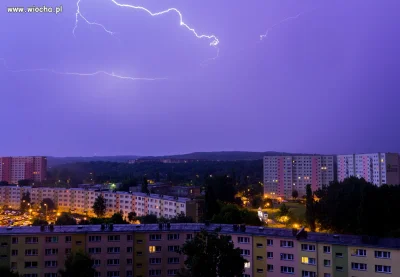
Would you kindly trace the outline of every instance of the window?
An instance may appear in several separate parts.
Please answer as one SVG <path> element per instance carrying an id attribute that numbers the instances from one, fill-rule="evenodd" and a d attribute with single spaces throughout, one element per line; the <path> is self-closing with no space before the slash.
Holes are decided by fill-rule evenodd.
<path id="1" fill-rule="evenodd" d="M 329 246 L 323 246 L 323 253 L 331 253 L 331 247 Z"/>
<path id="2" fill-rule="evenodd" d="M 186 236 L 186 240 L 190 240 L 193 239 L 193 234 L 187 234 Z"/>
<path id="3" fill-rule="evenodd" d="M 355 249 L 355 250 L 352 255 L 352 256 L 356 256 L 365 257 L 366 255 L 366 249 Z"/>
<path id="4" fill-rule="evenodd" d="M 250 262 L 246 262 L 244 265 L 244 268 L 250 268 L 251 265 Z"/>
<path id="5" fill-rule="evenodd" d="M 137 263 L 136 266 L 138 268 L 142 268 L 142 263 Z"/>
<path id="6" fill-rule="evenodd" d="M 173 246 L 168 246 L 168 252 L 175 252 L 179 251 L 180 247 L 177 245 Z"/>
<path id="7" fill-rule="evenodd" d="M 17 256 L 18 254 L 18 250 L 12 250 L 11 253 L 12 256 Z"/>
<path id="8" fill-rule="evenodd" d="M 127 251 L 126 249 L 127 253 L 132 253 L 133 251 L 133 247 L 127 247 Z"/>
<path id="9" fill-rule="evenodd" d="M 246 256 L 250 256 L 250 250 L 246 249 L 241 249 L 241 255 Z"/>
<path id="10" fill-rule="evenodd" d="M 259 243 L 257 243 L 256 246 L 258 248 L 262 248 L 263 246 L 263 244 Z"/>
<path id="11" fill-rule="evenodd" d="M 294 273 L 294 267 L 281 266 L 281 273 L 295 274 Z"/>
<path id="12" fill-rule="evenodd" d="M 36 268 L 38 266 L 38 262 L 25 262 L 25 266 L 23 267 L 28 268 Z"/>
<path id="13" fill-rule="evenodd" d="M 250 277 L 250 275 L 248 274 L 242 274 L 242 277 Z"/>
<path id="14" fill-rule="evenodd" d="M 324 276 L 322 277 L 331 277 L 331 274 L 329 273 L 324 273 Z"/>
<path id="15" fill-rule="evenodd" d="M 45 272 L 44 277 L 58 277 L 58 274 L 56 273 L 46 273 Z"/>
<path id="16" fill-rule="evenodd" d="M 120 275 L 119 271 L 107 271 L 107 277 L 119 277 Z"/>
<path id="17" fill-rule="evenodd" d="M 273 240 L 271 239 L 267 239 L 267 246 L 273 246 Z"/>
<path id="18" fill-rule="evenodd" d="M 133 235 L 127 235 L 127 240 L 129 241 L 133 241 Z"/>
<path id="19" fill-rule="evenodd" d="M 324 266 L 326 267 L 330 267 L 331 265 L 331 260 L 324 259 Z"/>
<path id="20" fill-rule="evenodd" d="M 393 272 L 391 270 L 391 266 L 377 265 L 375 265 L 375 272 L 382 273 L 389 273 Z"/>
<path id="21" fill-rule="evenodd" d="M 302 273 L 302 277 L 317 277 L 316 272 L 308 271 L 304 271 L 303 269 Z"/>
<path id="22" fill-rule="evenodd" d="M 255 257 L 258 259 L 256 260 L 263 260 L 263 258 L 264 257 L 260 256 Z"/>
<path id="23" fill-rule="evenodd" d="M 137 240 L 137 244 L 142 244 L 143 242 L 143 240 Z"/>
<path id="24" fill-rule="evenodd" d="M 133 277 L 133 271 L 126 271 L 126 277 Z"/>
<path id="25" fill-rule="evenodd" d="M 107 249 L 107 253 L 120 253 L 120 247 L 108 247 Z"/>
<path id="26" fill-rule="evenodd" d="M 120 260 L 118 259 L 107 259 L 107 265 L 110 266 L 115 266 L 120 264 Z"/>
<path id="27" fill-rule="evenodd" d="M 45 261 L 45 266 L 46 268 L 51 267 L 57 267 L 57 261 Z"/>
<path id="28" fill-rule="evenodd" d="M 293 260 L 294 258 L 294 254 L 290 254 L 282 253 L 280 255 L 280 259 L 283 260 Z"/>
<path id="29" fill-rule="evenodd" d="M 336 271 L 343 271 L 343 267 L 339 266 L 336 266 Z"/>
<path id="30" fill-rule="evenodd" d="M 54 237 L 46 237 L 45 240 L 46 243 L 57 243 L 58 241 L 58 237 L 56 236 L 52 236 Z"/>
<path id="31" fill-rule="evenodd" d="M 149 246 L 149 253 L 161 252 L 161 246 Z"/>
<path id="32" fill-rule="evenodd" d="M 89 242 L 101 242 L 101 236 L 89 236 Z"/>
<path id="33" fill-rule="evenodd" d="M 4 247 L 8 246 L 8 243 L 4 242 L 2 242 L 1 245 L 1 247 Z"/>
<path id="34" fill-rule="evenodd" d="M 179 238 L 179 234 L 168 234 L 167 239 L 170 240 L 178 240 Z"/>
<path id="35" fill-rule="evenodd" d="M 101 264 L 101 260 L 97 259 L 95 260 L 94 261 L 94 266 L 100 266 Z"/>
<path id="36" fill-rule="evenodd" d="M 12 244 L 18 244 L 18 237 L 12 237 Z"/>
<path id="37" fill-rule="evenodd" d="M 38 237 L 26 237 L 25 239 L 25 243 L 28 244 L 37 244 L 38 242 Z"/>
<path id="38" fill-rule="evenodd" d="M 149 276 L 160 276 L 161 274 L 161 270 L 149 270 Z"/>
<path id="39" fill-rule="evenodd" d="M 65 243 L 71 243 L 72 241 L 72 236 L 66 236 L 65 239 Z"/>
<path id="40" fill-rule="evenodd" d="M 133 259 L 129 258 L 128 260 L 127 258 L 127 263 L 128 265 L 132 265 L 133 263 Z"/>
<path id="41" fill-rule="evenodd" d="M 351 266 L 352 270 L 356 270 L 365 271 L 367 270 L 367 264 L 361 263 L 353 263 L 352 261 Z"/>
<path id="42" fill-rule="evenodd" d="M 392 258 L 391 257 L 391 252 L 385 251 L 375 251 L 375 258 L 388 259 Z"/>
<path id="43" fill-rule="evenodd" d="M 257 273 L 263 273 L 263 269 L 261 269 L 257 268 Z"/>
<path id="44" fill-rule="evenodd" d="M 38 274 L 36 273 L 32 273 L 28 274 L 24 274 L 23 277 L 38 277 Z"/>
<path id="45" fill-rule="evenodd" d="M 101 273 L 96 271 L 94 274 L 94 277 L 101 277 Z"/>
<path id="46" fill-rule="evenodd" d="M 174 276 L 178 274 L 178 270 L 176 269 L 168 269 L 167 271 L 167 275 L 170 276 Z"/>
<path id="47" fill-rule="evenodd" d="M 108 239 L 109 242 L 113 242 L 120 241 L 120 235 L 110 235 L 109 234 Z M 119 275 L 119 272 L 118 273 Z"/>
<path id="48" fill-rule="evenodd" d="M 316 264 L 316 259 L 314 258 L 304 257 L 303 256 L 301 260 L 303 264 L 307 264 L 314 265 Z"/>
<path id="49" fill-rule="evenodd" d="M 343 257 L 343 253 L 340 253 L 338 252 L 334 255 L 338 258 L 342 258 Z"/>
<path id="50" fill-rule="evenodd" d="M 161 240 L 161 234 L 151 234 L 150 237 L 150 241 L 157 241 Z"/>
<path id="51" fill-rule="evenodd" d="M 294 245 L 293 241 L 289 241 L 281 240 L 280 242 L 280 246 L 282 247 L 293 248 L 294 246 Z"/>
<path id="52" fill-rule="evenodd" d="M 149 261 L 150 264 L 161 264 L 161 258 L 150 258 Z"/>
<path id="53" fill-rule="evenodd" d="M 273 259 L 273 252 L 267 252 L 267 259 Z"/>
<path id="54" fill-rule="evenodd" d="M 95 247 L 97 248 L 89 248 L 88 251 L 90 254 L 96 254 L 101 253 L 101 248 L 99 247 Z"/>
<path id="55" fill-rule="evenodd" d="M 167 264 L 178 264 L 179 262 L 179 258 L 175 257 L 171 258 L 168 258 L 167 262 L 169 263 Z"/>
<path id="56" fill-rule="evenodd" d="M 138 256 L 142 256 L 143 254 L 143 252 L 141 251 L 137 251 L 136 254 Z"/>
<path id="57" fill-rule="evenodd" d="M 26 249 L 25 252 L 25 256 L 37 256 L 38 254 L 38 249 Z"/>
<path id="58" fill-rule="evenodd" d="M 65 250 L 65 254 L 67 254 L 67 255 L 72 253 L 72 249 L 70 248 L 66 248 Z"/>
<path id="59" fill-rule="evenodd" d="M 248 237 L 238 237 L 238 243 L 242 243 L 245 244 L 250 243 L 250 238 Z"/>
<path id="60" fill-rule="evenodd" d="M 302 251 L 308 251 L 315 252 L 315 245 L 307 244 L 301 244 L 301 247 Z"/>
<path id="61" fill-rule="evenodd" d="M 47 256 L 52 255 L 56 255 L 58 254 L 58 250 L 57 248 L 55 249 L 45 249 L 45 255 Z"/>
<path id="62" fill-rule="evenodd" d="M 274 268 L 274 266 L 270 264 L 267 264 L 267 271 L 269 272 L 273 272 Z"/>
<path id="63" fill-rule="evenodd" d="M 82 243 L 82 241 L 76 241 L 76 245 L 81 245 Z"/>

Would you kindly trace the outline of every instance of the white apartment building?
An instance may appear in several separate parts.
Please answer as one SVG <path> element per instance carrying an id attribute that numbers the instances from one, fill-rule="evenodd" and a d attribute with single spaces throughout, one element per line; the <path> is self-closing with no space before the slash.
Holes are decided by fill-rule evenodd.
<path id="1" fill-rule="evenodd" d="M 374 153 L 370 154 L 363 154 L 341 155 L 337 155 L 337 172 L 338 180 L 342 181 L 346 178 L 353 176 L 359 178 L 363 178 L 368 182 L 372 183 L 378 186 L 385 184 L 397 185 L 400 184 L 399 176 L 400 172 L 399 167 L 399 154 L 395 153 Z"/>
<path id="2" fill-rule="evenodd" d="M 298 191 L 300 197 L 306 194 L 306 188 L 307 184 L 311 184 L 312 190 L 315 191 L 323 186 L 328 185 L 335 179 L 335 156 L 309 156 L 265 156 L 263 161 L 264 167 L 264 195 L 272 197 L 278 197 L 291 198 L 294 190 Z"/>
<path id="3" fill-rule="evenodd" d="M 39 204 L 43 199 L 48 198 L 52 199 L 55 204 L 58 212 L 70 212 L 82 214 L 93 215 L 92 207 L 97 197 L 102 194 L 106 202 L 106 212 L 108 216 L 121 211 L 126 218 L 130 212 L 136 212 L 137 216 L 141 216 L 149 214 L 153 214 L 159 217 L 171 218 L 182 213 L 187 214 L 187 205 L 193 201 L 188 198 L 166 196 L 155 194 L 148 194 L 137 192 L 131 193 L 123 192 L 100 191 L 75 188 L 70 189 L 62 188 L 37 188 L 13 186 L 2 186 L 0 189 L 0 206 L 8 206 L 14 209 L 19 209 L 23 193 L 29 192 L 32 204 Z"/>

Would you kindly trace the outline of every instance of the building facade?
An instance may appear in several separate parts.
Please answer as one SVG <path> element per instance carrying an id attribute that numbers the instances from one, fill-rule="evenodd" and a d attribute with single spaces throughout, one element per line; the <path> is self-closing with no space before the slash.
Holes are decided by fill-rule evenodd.
<path id="1" fill-rule="evenodd" d="M 5 181 L 11 184 L 17 184 L 21 180 L 31 180 L 35 182 L 41 182 L 46 180 L 47 170 L 47 157 L 0 157 L 0 181 Z"/>
<path id="2" fill-rule="evenodd" d="M 338 180 L 342 181 L 346 178 L 353 176 L 359 178 L 363 178 L 368 182 L 372 183 L 378 186 L 385 184 L 396 185 L 400 184 L 399 154 L 395 153 L 373 153 L 371 154 L 363 154 L 341 155 L 337 155 L 337 172 Z"/>
<path id="3" fill-rule="evenodd" d="M 130 212 L 136 212 L 137 216 L 153 214 L 159 217 L 171 218 L 182 213 L 191 217 L 195 220 L 200 220 L 199 209 L 195 209 L 199 204 L 197 200 L 192 200 L 189 198 L 166 196 L 155 194 L 148 194 L 137 192 L 130 193 L 126 192 L 97 191 L 88 189 L 74 188 L 70 189 L 62 188 L 50 188 L 42 187 L 38 188 L 14 186 L 0 186 L 0 206 L 7 206 L 14 209 L 19 209 L 20 207 L 23 194 L 29 192 L 32 205 L 41 203 L 43 199 L 48 198 L 52 200 L 57 208 L 57 212 L 70 212 L 94 216 L 92 207 L 97 197 L 101 194 L 105 199 L 107 216 L 121 211 L 125 218 L 127 217 Z"/>
<path id="4" fill-rule="evenodd" d="M 267 196 L 272 196 L 291 198 L 294 190 L 298 191 L 300 197 L 306 194 L 306 185 L 310 183 L 313 191 L 314 191 L 335 180 L 335 156 L 266 156 L 263 161 L 264 167 L 264 194 Z"/>
<path id="5" fill-rule="evenodd" d="M 63 268 L 66 255 L 81 250 L 90 254 L 94 262 L 97 277 L 120 277 L 175 276 L 184 265 L 185 257 L 177 252 L 186 241 L 191 239 L 202 229 L 214 230 L 219 227 L 221 235 L 229 236 L 236 247 L 240 248 L 242 255 L 247 261 L 244 265 L 243 277 L 280 277 L 284 276 L 309 277 L 363 277 L 400 276 L 400 266 L 396 263 L 400 258 L 400 239 L 384 239 L 372 241 L 362 237 L 355 236 L 314 233 L 304 234 L 300 237 L 296 232 L 285 229 L 254 227 L 240 228 L 230 225 L 178 224 L 147 224 L 145 225 L 98 225 L 39 227 L 18 227 L 0 228 L 0 266 L 8 267 L 25 277 L 57 277 L 58 270 Z"/>

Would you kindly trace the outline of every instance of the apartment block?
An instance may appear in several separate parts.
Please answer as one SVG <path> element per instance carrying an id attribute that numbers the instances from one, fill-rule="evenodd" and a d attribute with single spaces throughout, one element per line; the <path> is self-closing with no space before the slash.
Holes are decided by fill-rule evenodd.
<path id="1" fill-rule="evenodd" d="M 101 195 L 105 198 L 106 204 L 106 212 L 108 216 L 121 211 L 126 218 L 130 212 L 135 212 L 139 216 L 150 214 L 154 214 L 158 217 L 172 218 L 181 213 L 191 216 L 194 220 L 199 220 L 201 216 L 200 211 L 202 206 L 199 201 L 186 198 L 159 195 L 157 194 L 148 194 L 137 192 L 130 193 L 126 192 L 122 192 L 100 191 L 76 188 L 69 189 L 63 188 L 49 188 L 43 187 L 37 188 L 13 186 L 0 186 L 0 206 L 8 206 L 15 209 L 19 209 L 22 197 L 24 193 L 29 192 L 32 205 L 40 203 L 43 199 L 48 198 L 54 202 L 59 212 L 72 212 L 81 214 L 94 215 L 92 207 L 97 197 Z"/>
<path id="2" fill-rule="evenodd" d="M 400 239 L 374 239 L 365 237 L 316 233 L 307 233 L 302 230 L 297 230 L 229 225 L 181 224 L 148 224 L 144 225 L 102 225 L 30 227 L 16 227 L 0 228 L 0 265 L 9 267 L 26 277 L 55 277 L 58 270 L 63 268 L 66 255 L 79 250 L 89 253 L 94 261 L 97 277 L 117 277 L 174 276 L 184 265 L 185 257 L 177 252 L 186 241 L 190 240 L 203 229 L 212 230 L 220 227 L 220 235 L 230 236 L 232 243 L 241 250 L 242 255 L 247 261 L 244 265 L 243 277 L 279 277 L 288 275 L 303 277 L 363 277 L 396 276 L 400 276 L 400 266 L 396 263 L 400 258 Z"/>
<path id="3" fill-rule="evenodd" d="M 372 183 L 378 186 L 385 184 L 396 185 L 400 184 L 400 164 L 399 162 L 400 158 L 398 153 L 373 153 L 371 154 L 363 154 L 341 155 L 337 155 L 337 172 L 338 180 L 342 181 L 346 178 L 353 176 L 359 178 L 363 178 L 368 182 Z"/>
<path id="4" fill-rule="evenodd" d="M 297 190 L 300 197 L 306 194 L 306 188 L 307 184 L 311 184 L 312 190 L 314 191 L 335 180 L 335 156 L 266 156 L 263 161 L 264 165 L 264 194 L 270 196 L 276 196 L 288 198 L 292 197 L 292 191 Z"/>
<path id="5" fill-rule="evenodd" d="M 28 179 L 37 182 L 41 182 L 46 180 L 47 170 L 47 157 L 0 157 L 0 181 L 5 181 L 11 184 L 17 184 L 19 180 L 24 180 Z"/>

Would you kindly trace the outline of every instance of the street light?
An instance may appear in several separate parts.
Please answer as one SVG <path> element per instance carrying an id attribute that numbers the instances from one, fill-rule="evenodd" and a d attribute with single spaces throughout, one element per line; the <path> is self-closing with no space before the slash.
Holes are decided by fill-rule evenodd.
<path id="1" fill-rule="evenodd" d="M 47 220 L 47 204 L 45 203 L 44 205 L 46 209 L 46 213 L 45 214 Z"/>

